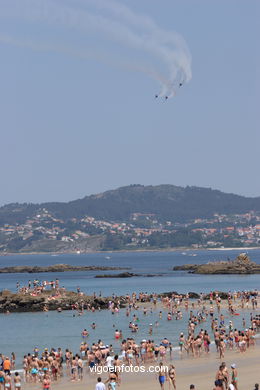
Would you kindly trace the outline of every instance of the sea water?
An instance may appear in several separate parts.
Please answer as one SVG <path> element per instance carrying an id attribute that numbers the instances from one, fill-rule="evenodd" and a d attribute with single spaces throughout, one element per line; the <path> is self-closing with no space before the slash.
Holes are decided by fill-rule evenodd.
<path id="1" fill-rule="evenodd" d="M 100 273 L 117 273 L 122 271 L 102 271 L 26 274 L 0 274 L 0 290 L 7 288 L 15 292 L 17 280 L 21 285 L 27 284 L 28 279 L 51 280 L 58 278 L 61 285 L 68 289 L 74 290 L 79 286 L 83 292 L 90 294 L 101 292 L 103 296 L 109 296 L 113 293 L 119 295 L 134 292 L 155 292 L 176 291 L 184 294 L 189 291 L 200 292 L 207 292 L 212 290 L 227 291 L 259 289 L 260 285 L 260 275 L 195 275 L 180 271 L 176 272 L 172 270 L 173 266 L 185 263 L 204 263 L 214 260 L 233 258 L 242 251 L 187 251 L 185 255 L 180 252 L 148 252 L 114 253 L 109 254 L 109 260 L 104 253 L 91 254 L 50 256 L 52 255 L 8 256 L 0 257 L 0 266 L 29 265 L 48 265 L 62 263 L 77 265 L 93 265 L 131 267 L 130 272 L 141 274 L 160 274 L 161 276 L 148 277 L 142 276 L 127 278 L 99 279 L 94 276 Z M 125 309 L 121 309 L 119 313 L 114 315 L 107 310 L 93 312 L 85 312 L 82 317 L 71 311 L 57 312 L 20 313 L 0 314 L 0 352 L 9 355 L 14 351 L 17 356 L 17 364 L 21 365 L 22 356 L 37 347 L 42 351 L 45 347 L 49 348 L 54 347 L 70 348 L 75 353 L 79 351 L 79 346 L 82 341 L 81 332 L 85 328 L 91 333 L 86 341 L 91 344 L 101 339 L 108 344 L 113 344 L 115 351 L 119 352 L 119 342 L 114 339 L 114 329 L 122 330 L 124 338 L 133 336 L 137 341 L 150 338 L 158 344 L 163 337 L 167 337 L 176 348 L 178 341 L 179 333 L 187 330 L 187 321 L 189 312 L 183 311 L 183 319 L 167 321 L 167 310 L 163 310 L 163 318 L 159 319 L 159 308 L 155 308 L 150 303 L 145 305 L 148 309 L 146 317 L 141 310 L 133 312 L 126 318 Z M 230 317 L 228 312 L 222 310 L 226 317 L 225 324 L 231 319 L 238 328 L 242 330 L 242 318 L 246 318 L 246 326 L 250 325 L 250 310 L 240 311 L 239 316 Z M 139 333 L 132 333 L 128 326 L 134 313 L 138 316 Z M 248 253 L 253 260 L 260 264 L 260 250 L 253 250 Z M 209 330 L 209 321 L 201 324 L 201 328 Z M 154 327 L 152 336 L 148 335 L 150 322 Z M 90 326 L 94 321 L 98 325 L 94 331 Z M 160 324 L 157 328 L 153 325 L 157 320 Z"/>

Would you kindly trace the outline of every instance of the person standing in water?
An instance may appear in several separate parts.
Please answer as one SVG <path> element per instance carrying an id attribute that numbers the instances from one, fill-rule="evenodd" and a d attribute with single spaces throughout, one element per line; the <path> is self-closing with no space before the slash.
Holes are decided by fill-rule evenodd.
<path id="1" fill-rule="evenodd" d="M 21 390 L 21 378 L 18 372 L 15 372 L 14 380 L 14 384 L 15 390 Z"/>

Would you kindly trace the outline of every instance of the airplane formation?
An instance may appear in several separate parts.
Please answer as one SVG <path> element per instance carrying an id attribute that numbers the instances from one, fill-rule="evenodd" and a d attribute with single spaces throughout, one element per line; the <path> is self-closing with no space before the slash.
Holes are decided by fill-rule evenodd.
<path id="1" fill-rule="evenodd" d="M 165 98 L 163 99 L 168 100 L 170 96 L 167 95 L 163 97 Z M 179 85 L 179 89 L 182 85 L 183 87 L 183 82 L 180 82 Z M 156 99 L 160 97 L 160 95 L 156 94 L 155 97 Z"/>

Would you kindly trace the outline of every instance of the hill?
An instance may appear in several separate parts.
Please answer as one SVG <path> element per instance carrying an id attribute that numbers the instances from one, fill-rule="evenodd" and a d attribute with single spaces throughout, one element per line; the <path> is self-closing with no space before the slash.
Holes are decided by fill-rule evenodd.
<path id="1" fill-rule="evenodd" d="M 21 224 L 36 214 L 39 210 L 46 209 L 55 217 L 67 221 L 73 218 L 79 219 L 87 215 L 98 219 L 112 221 L 116 222 L 129 221 L 134 213 L 147 214 L 154 214 L 157 219 L 161 221 L 171 221 L 183 223 L 196 218 L 209 218 L 216 214 L 242 214 L 251 211 L 260 212 L 260 197 L 252 198 L 226 193 L 208 188 L 192 187 L 187 186 L 185 188 L 172 185 L 145 186 L 141 185 L 131 185 L 102 193 L 94 195 L 87 196 L 81 199 L 68 202 L 51 202 L 39 204 L 9 204 L 0 208 L 0 226 L 7 224 Z"/>

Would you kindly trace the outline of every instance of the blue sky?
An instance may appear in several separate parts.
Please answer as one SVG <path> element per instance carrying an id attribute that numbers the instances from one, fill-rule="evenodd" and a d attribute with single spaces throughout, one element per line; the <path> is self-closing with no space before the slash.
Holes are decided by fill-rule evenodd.
<path id="1" fill-rule="evenodd" d="M 199 0 L 122 0 L 135 14 L 149 16 L 166 32 L 176 31 L 185 39 L 192 56 L 192 79 L 180 89 L 175 97 L 167 101 L 153 98 L 161 90 L 158 82 L 142 72 L 130 70 L 125 64 L 143 62 L 166 71 L 158 58 L 102 34 L 102 28 L 98 25 L 90 30 L 57 21 L 53 15 L 46 17 L 40 6 L 33 17 L 29 11 L 31 0 L 12 0 L 0 0 L 0 77 L 1 181 L 0 204 L 15 202 L 65 201 L 128 184 L 165 184 L 205 186 L 249 196 L 260 196 L 259 165 L 259 147 L 260 143 L 259 120 L 260 57 L 258 44 L 260 7 L 259 1 L 221 0 L 217 1 Z M 72 4 L 76 11 L 91 9 L 91 0 L 46 0 L 59 11 L 59 6 Z M 103 9 L 96 10 L 95 15 L 103 14 Z M 76 54 L 83 50 L 88 54 L 83 56 Z"/>

